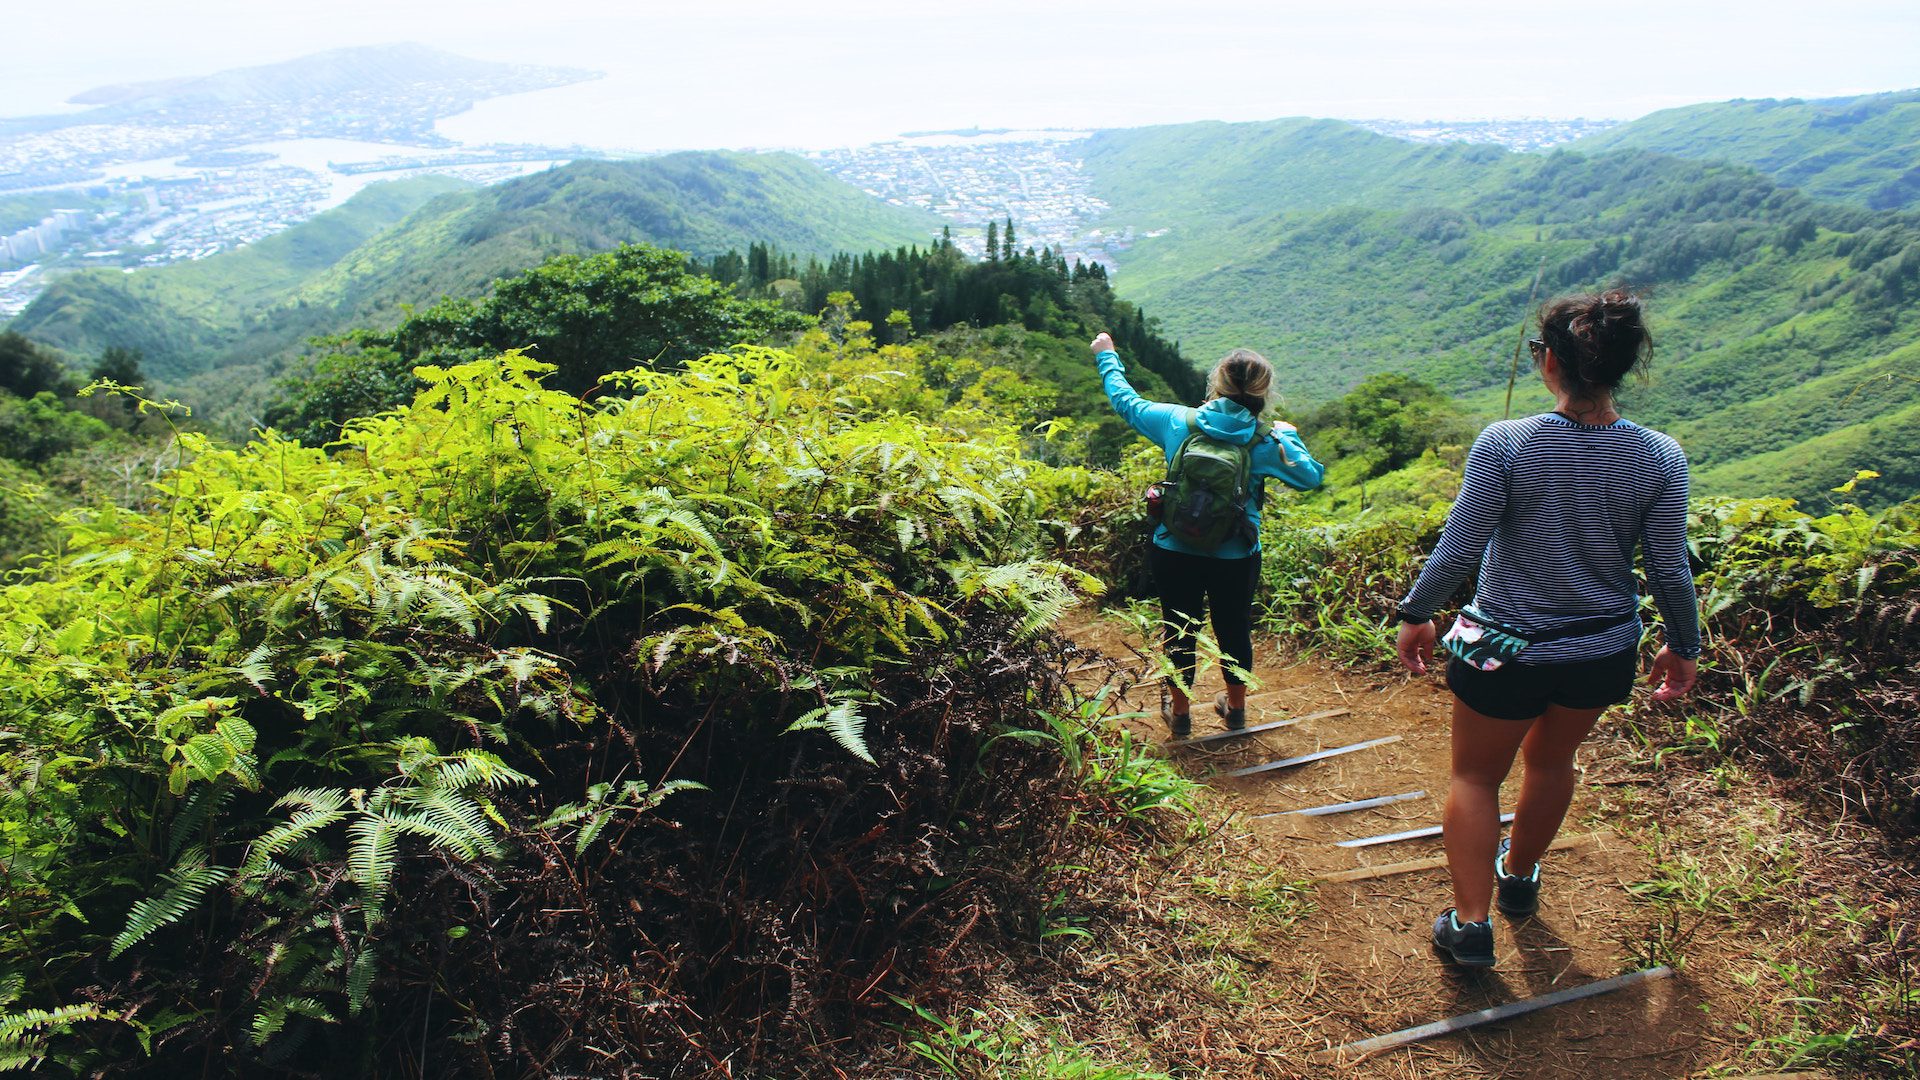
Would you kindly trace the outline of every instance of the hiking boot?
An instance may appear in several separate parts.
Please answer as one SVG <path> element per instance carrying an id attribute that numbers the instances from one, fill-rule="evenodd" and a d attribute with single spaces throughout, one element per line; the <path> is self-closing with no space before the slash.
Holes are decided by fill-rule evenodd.
<path id="1" fill-rule="evenodd" d="M 1490 967 L 1495 963 L 1493 930 L 1490 920 L 1463 924 L 1458 921 L 1456 909 L 1450 908 L 1436 920 L 1433 927 L 1432 942 L 1435 949 L 1457 965 L 1475 967 Z"/>
<path id="2" fill-rule="evenodd" d="M 1169 703 L 1162 703 L 1162 719 L 1166 722 L 1174 740 L 1185 740 L 1191 736 L 1192 729 L 1190 713 L 1175 714 Z"/>
<path id="3" fill-rule="evenodd" d="M 1215 698 L 1214 706 L 1217 714 L 1224 719 L 1226 731 L 1237 731 L 1243 729 L 1246 725 L 1246 712 L 1244 707 L 1236 709 L 1228 708 L 1228 697 L 1226 691 L 1221 691 Z"/>
<path id="4" fill-rule="evenodd" d="M 1512 875 L 1507 872 L 1506 860 L 1511 844 L 1511 839 L 1502 839 L 1494 866 L 1496 877 L 1496 906 L 1503 914 L 1516 919 L 1529 917 L 1537 913 L 1540 882 L 1540 865 L 1536 862 L 1528 875 Z"/>

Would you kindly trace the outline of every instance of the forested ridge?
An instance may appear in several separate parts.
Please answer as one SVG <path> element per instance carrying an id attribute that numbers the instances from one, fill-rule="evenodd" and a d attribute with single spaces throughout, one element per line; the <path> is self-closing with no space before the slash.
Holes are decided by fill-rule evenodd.
<path id="1" fill-rule="evenodd" d="M 483 294 L 496 280 L 521 273 L 554 255 L 595 253 L 628 242 L 647 242 L 710 255 L 758 241 L 816 255 L 894 245 L 931 236 L 937 222 L 921 213 L 880 203 L 793 155 L 688 152 L 629 162 L 583 161 L 482 189 L 429 177 L 372 186 L 347 203 L 247 248 L 190 263 L 135 272 L 80 272 L 55 282 L 8 326 L 46 346 L 84 357 L 113 346 L 140 351 L 150 372 L 174 394 L 243 437 L 266 404 L 257 391 L 271 383 L 308 337 L 397 322 L 409 307 Z"/>
<path id="2" fill-rule="evenodd" d="M 1823 99 L 1744 99 L 1661 110 L 1578 141 L 1577 148 L 1590 152 L 1626 147 L 1651 150 L 1691 159 L 1731 161 L 1752 166 L 1784 184 L 1802 189 L 1814 197 L 1850 202 L 1873 209 L 1911 209 L 1920 199 L 1920 89 Z"/>

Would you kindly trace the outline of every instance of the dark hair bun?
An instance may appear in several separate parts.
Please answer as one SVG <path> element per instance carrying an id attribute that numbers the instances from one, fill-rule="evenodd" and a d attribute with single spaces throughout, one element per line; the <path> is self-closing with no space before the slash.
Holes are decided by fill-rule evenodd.
<path id="1" fill-rule="evenodd" d="M 1639 296 L 1619 288 L 1598 294 L 1583 294 L 1556 299 L 1543 306 L 1540 315 L 1541 337 L 1561 362 L 1561 377 L 1567 391 L 1578 399 L 1616 388 L 1652 351 L 1652 341 L 1644 322 L 1643 304 Z"/>

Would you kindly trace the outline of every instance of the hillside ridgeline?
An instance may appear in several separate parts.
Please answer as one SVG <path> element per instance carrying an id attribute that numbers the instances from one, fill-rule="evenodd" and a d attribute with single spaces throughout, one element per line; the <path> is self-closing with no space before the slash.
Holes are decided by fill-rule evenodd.
<path id="1" fill-rule="evenodd" d="M 1902 375 L 1907 350 L 1920 328 L 1910 297 L 1920 286 L 1920 218 L 1810 199 L 1743 166 L 1693 162 L 1640 151 L 1519 155 L 1482 147 L 1420 147 L 1327 121 L 1191 126 L 1096 134 L 1086 157 L 1098 192 L 1113 204 L 1111 220 L 1143 233 L 1116 280 L 1125 295 L 1158 311 L 1166 331 L 1202 356 L 1243 344 L 1277 359 L 1283 391 L 1297 407 L 1335 398 L 1373 372 L 1415 374 L 1466 400 L 1481 419 L 1499 419 L 1535 271 L 1542 296 L 1618 282 L 1649 290 L 1657 350 L 1651 386 L 1634 386 L 1623 397 L 1629 416 L 1672 433 L 1687 447 L 1706 492 L 1819 499 L 1862 466 L 1884 475 L 1876 505 L 1920 493 L 1920 442 L 1906 411 L 1920 401 L 1920 381 Z M 1535 381 L 1522 378 L 1518 412 L 1545 407 Z"/>
<path id="2" fill-rule="evenodd" d="M 1749 165 L 1787 186 L 1799 188 L 1816 198 L 1844 201 L 1874 209 L 1910 209 L 1920 205 L 1920 89 L 1824 99 L 1747 99 L 1662 110 L 1577 141 L 1573 149 L 1594 153 L 1623 148 L 1642 149 L 1703 161 L 1724 161 Z"/>
<path id="3" fill-rule="evenodd" d="M 451 191 L 443 179 L 374 186 L 346 205 L 253 246 L 196 262 L 135 272 L 83 272 L 57 281 L 9 325 L 11 329 L 70 354 L 87 355 L 111 346 L 140 350 L 151 375 L 190 398 L 229 398 L 233 383 L 259 380 L 307 337 L 397 320 L 407 307 L 428 305 L 445 296 L 477 297 L 501 277 L 519 273 L 554 255 L 600 252 L 626 242 L 647 242 L 710 255 L 766 241 L 796 252 L 824 254 L 925 240 L 937 228 L 931 217 L 878 202 L 791 154 L 681 153 L 633 162 L 580 162 L 484 188 Z M 202 374 L 217 392 L 197 396 L 188 382 Z"/>

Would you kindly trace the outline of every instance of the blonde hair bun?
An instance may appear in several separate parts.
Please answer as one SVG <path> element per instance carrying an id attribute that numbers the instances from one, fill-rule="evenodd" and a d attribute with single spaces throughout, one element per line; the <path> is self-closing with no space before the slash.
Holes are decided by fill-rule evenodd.
<path id="1" fill-rule="evenodd" d="M 1260 354 L 1250 349 L 1236 348 L 1227 353 L 1212 369 L 1207 382 L 1207 400 L 1222 398 L 1234 401 L 1257 416 L 1264 410 L 1274 377 L 1272 365 Z"/>

